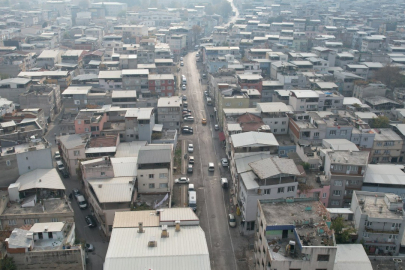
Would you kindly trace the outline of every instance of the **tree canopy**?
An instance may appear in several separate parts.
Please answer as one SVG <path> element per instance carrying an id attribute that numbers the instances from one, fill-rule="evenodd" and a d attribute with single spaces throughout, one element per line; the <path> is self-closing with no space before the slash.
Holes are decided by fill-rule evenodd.
<path id="1" fill-rule="evenodd" d="M 350 234 L 355 230 L 351 229 L 345 229 L 344 221 L 342 217 L 339 217 L 334 220 L 333 220 L 331 225 L 331 229 L 333 229 L 335 233 L 335 237 L 336 241 L 338 244 L 342 244 L 351 242 L 351 239 Z"/>
<path id="2" fill-rule="evenodd" d="M 0 270 L 17 270 L 17 268 L 12 257 L 6 257 L 0 260 Z"/>
<path id="3" fill-rule="evenodd" d="M 399 67 L 391 66 L 392 65 L 388 65 L 384 67 L 375 72 L 373 78 L 376 80 L 380 81 L 384 84 L 389 88 L 392 89 L 403 86 L 405 83 L 405 76 L 400 73 L 401 71 Z"/>
<path id="4" fill-rule="evenodd" d="M 379 116 L 376 118 L 372 118 L 369 123 L 370 127 L 373 128 L 388 128 L 389 126 L 390 121 L 388 117 L 384 116 Z"/>

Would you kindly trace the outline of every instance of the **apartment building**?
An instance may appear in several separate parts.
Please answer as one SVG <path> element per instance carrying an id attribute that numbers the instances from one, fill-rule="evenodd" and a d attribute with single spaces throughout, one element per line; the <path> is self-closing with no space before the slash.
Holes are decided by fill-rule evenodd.
<path id="1" fill-rule="evenodd" d="M 33 83 L 31 79 L 25 78 L 8 78 L 10 79 L 5 79 L 0 81 L 0 96 L 9 100 L 15 103 L 19 103 L 19 95 L 20 95 L 27 92 L 30 88 Z"/>
<path id="2" fill-rule="evenodd" d="M 125 141 L 129 142 L 136 140 L 142 140 L 146 141 L 151 142 L 152 132 L 153 128 L 155 124 L 155 115 L 154 108 L 128 108 L 125 114 Z"/>
<path id="3" fill-rule="evenodd" d="M 358 237 L 357 242 L 363 244 L 366 251 L 370 254 L 384 254 L 394 256 L 398 255 L 402 240 L 404 235 L 405 225 L 405 217 L 403 214 L 403 201 L 398 195 L 390 193 L 359 191 L 354 191 L 350 207 L 354 214 L 353 218 Z"/>
<path id="4" fill-rule="evenodd" d="M 337 208 L 348 207 L 351 201 L 353 192 L 356 190 L 361 190 L 365 173 L 367 169 L 369 155 L 369 151 L 356 151 L 335 150 L 331 151 L 328 151 L 325 156 L 324 167 L 325 176 L 330 180 L 330 187 L 329 208 Z"/>
<path id="5" fill-rule="evenodd" d="M 136 90 L 139 95 L 143 91 L 148 91 L 149 89 L 149 83 L 148 79 L 149 71 L 148 69 L 124 69 L 126 70 L 122 70 L 122 89 L 127 90 Z"/>
<path id="6" fill-rule="evenodd" d="M 269 125 L 271 130 L 273 134 L 278 135 L 284 134 L 288 134 L 288 127 L 289 119 L 287 114 L 291 112 L 287 105 L 281 102 L 272 102 L 270 103 L 258 103 L 257 108 L 261 113 L 262 121 L 263 119 L 264 124 Z"/>
<path id="7" fill-rule="evenodd" d="M 262 76 L 258 74 L 238 74 L 237 77 L 239 86 L 243 89 L 255 89 L 259 90 L 260 93 L 262 93 Z"/>
<path id="8" fill-rule="evenodd" d="M 103 130 L 104 126 L 108 119 L 107 114 L 103 111 L 87 111 L 83 110 L 78 113 L 78 114 L 75 119 L 75 133 L 78 134 L 86 133 L 90 133 L 93 135 L 100 135 L 100 132 Z"/>
<path id="9" fill-rule="evenodd" d="M 60 63 L 61 61 L 61 56 L 63 53 L 63 51 L 57 50 L 43 50 L 36 60 L 36 67 L 43 68 L 51 68 Z"/>
<path id="10" fill-rule="evenodd" d="M 162 124 L 164 129 L 179 129 L 182 121 L 182 98 L 175 96 L 173 97 L 162 97 L 158 99 L 157 110 L 157 123 Z"/>
<path id="11" fill-rule="evenodd" d="M 403 146 L 403 140 L 394 130 L 387 128 L 383 129 L 372 129 L 372 131 L 375 135 L 375 136 L 371 152 L 370 153 L 370 157 L 371 163 L 398 163 L 402 155 L 401 153 Z"/>
<path id="12" fill-rule="evenodd" d="M 157 145 L 153 145 L 141 146 L 138 156 L 137 167 L 138 193 L 143 194 L 163 194 L 171 192 L 174 180 L 172 176 L 173 168 L 173 144 L 163 144 Z"/>
<path id="13" fill-rule="evenodd" d="M 150 94 L 154 96 L 166 97 L 170 97 L 175 95 L 175 86 L 174 75 L 172 74 L 149 74 L 148 78 L 148 82 L 149 90 Z"/>
<path id="14" fill-rule="evenodd" d="M 59 149 L 64 165 L 68 172 L 72 176 L 76 176 L 77 174 L 76 170 L 79 164 L 79 160 L 83 160 L 87 158 L 85 153 L 86 147 L 90 139 L 91 134 L 87 133 L 82 134 L 65 135 L 58 137 L 59 145 Z"/>

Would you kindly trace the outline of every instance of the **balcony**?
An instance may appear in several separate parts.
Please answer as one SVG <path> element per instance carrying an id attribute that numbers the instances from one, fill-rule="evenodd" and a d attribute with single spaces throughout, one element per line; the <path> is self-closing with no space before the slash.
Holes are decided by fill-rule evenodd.
<path id="1" fill-rule="evenodd" d="M 363 242 L 366 244 L 373 245 L 388 245 L 397 246 L 396 241 L 392 240 L 391 242 L 388 242 L 388 240 L 380 240 L 382 241 L 378 240 L 373 240 L 375 241 L 367 241 Z"/>
<path id="2" fill-rule="evenodd" d="M 382 230 L 378 230 L 367 227 L 366 226 L 365 231 L 369 233 L 380 234 L 399 234 L 399 230 L 400 229 L 396 228 L 393 230 L 388 229 Z"/>

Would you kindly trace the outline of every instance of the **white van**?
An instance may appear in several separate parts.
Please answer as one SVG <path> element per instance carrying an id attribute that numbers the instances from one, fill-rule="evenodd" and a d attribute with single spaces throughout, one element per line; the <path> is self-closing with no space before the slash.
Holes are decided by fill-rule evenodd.
<path id="1" fill-rule="evenodd" d="M 208 166 L 208 171 L 214 171 L 215 170 L 214 163 L 212 163 L 210 162 Z"/>
<path id="2" fill-rule="evenodd" d="M 63 171 L 65 169 L 64 166 L 63 162 L 59 160 L 56 162 L 58 170 Z"/>
<path id="3" fill-rule="evenodd" d="M 77 195 L 76 198 L 79 205 L 79 208 L 83 209 L 87 208 L 87 203 L 84 197 L 82 196 L 84 195 Z"/>
<path id="4" fill-rule="evenodd" d="M 197 208 L 196 191 L 189 191 L 189 207 L 193 209 L 194 213 L 195 212 Z"/>

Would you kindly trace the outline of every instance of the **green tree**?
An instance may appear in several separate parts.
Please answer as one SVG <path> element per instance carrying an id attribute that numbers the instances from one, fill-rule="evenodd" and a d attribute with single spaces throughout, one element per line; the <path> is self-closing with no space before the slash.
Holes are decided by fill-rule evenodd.
<path id="1" fill-rule="evenodd" d="M 388 128 L 389 126 L 390 121 L 388 117 L 384 116 L 378 116 L 377 118 L 373 118 L 369 123 L 371 128 Z"/>
<path id="2" fill-rule="evenodd" d="M 230 3 L 231 2 L 225 1 L 227 0 L 222 0 L 219 5 L 218 8 L 219 14 L 223 16 L 224 18 L 228 18 L 232 13 L 232 7 Z"/>
<path id="3" fill-rule="evenodd" d="M 333 220 L 331 225 L 331 229 L 333 229 L 335 233 L 335 237 L 336 241 L 338 244 L 342 244 L 351 242 L 351 238 L 350 236 L 353 231 L 354 233 L 354 229 L 345 228 L 344 221 L 342 217 L 339 217 L 334 220 Z"/>
<path id="4" fill-rule="evenodd" d="M 126 11 L 120 11 L 117 15 L 118 18 L 121 18 L 126 17 Z"/>
<path id="5" fill-rule="evenodd" d="M 400 73 L 401 71 L 399 67 L 391 66 L 392 65 L 387 65 L 374 73 L 373 79 L 380 81 L 388 87 L 388 88 L 393 89 L 396 87 L 400 87 L 404 85 L 405 81 L 405 76 Z"/>
<path id="6" fill-rule="evenodd" d="M 193 32 L 195 42 L 196 42 L 198 37 L 202 32 L 202 28 L 198 25 L 193 25 L 192 30 L 192 34 Z"/>
<path id="7" fill-rule="evenodd" d="M 205 5 L 205 13 L 208 15 L 213 15 L 214 13 L 214 6 L 213 8 L 212 4 L 208 3 L 210 4 Z"/>
<path id="8" fill-rule="evenodd" d="M 17 270 L 17 268 L 12 257 L 6 257 L 0 260 L 0 270 Z"/>

